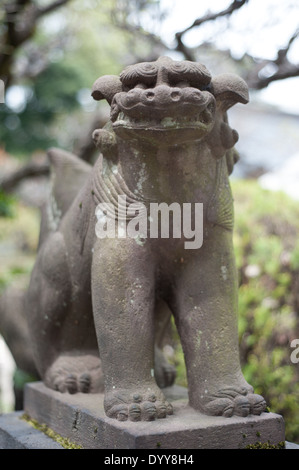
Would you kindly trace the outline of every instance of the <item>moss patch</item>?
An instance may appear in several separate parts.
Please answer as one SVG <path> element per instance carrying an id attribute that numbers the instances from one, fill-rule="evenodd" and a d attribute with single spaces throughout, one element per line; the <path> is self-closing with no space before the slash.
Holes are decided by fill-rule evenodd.
<path id="1" fill-rule="evenodd" d="M 47 426 L 48 425 L 38 423 L 38 422 L 25 413 L 20 417 L 36 429 L 42 432 L 49 437 L 58 443 L 63 447 L 67 449 L 82 449 L 82 446 L 80 446 L 71 442 L 68 438 L 65 438 L 60 435 Z"/>
<path id="2" fill-rule="evenodd" d="M 246 449 L 284 449 L 285 447 L 285 442 L 283 441 L 276 444 L 271 444 L 268 442 L 264 443 L 260 442 L 246 446 Z"/>

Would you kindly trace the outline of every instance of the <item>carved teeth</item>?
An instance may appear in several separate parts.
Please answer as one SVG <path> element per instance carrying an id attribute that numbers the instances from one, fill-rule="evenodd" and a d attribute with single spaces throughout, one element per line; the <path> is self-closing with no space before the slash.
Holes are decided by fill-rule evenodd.
<path id="1" fill-rule="evenodd" d="M 126 117 L 124 113 L 123 112 L 119 112 L 118 116 L 117 117 L 117 121 L 124 120 L 126 120 Z"/>
<path id="2" fill-rule="evenodd" d="M 192 123 L 195 125 L 199 123 L 203 123 L 206 124 L 211 121 L 212 115 L 207 109 L 202 112 L 196 115 L 190 116 L 182 116 L 175 118 L 170 116 L 166 117 L 160 119 L 147 117 L 148 118 L 136 118 L 127 116 L 124 112 L 120 111 L 117 117 L 116 122 L 123 122 L 127 124 L 133 124 L 140 127 L 145 126 L 155 126 L 159 125 L 162 127 L 175 127 L 179 126 L 183 124 L 188 124 Z"/>

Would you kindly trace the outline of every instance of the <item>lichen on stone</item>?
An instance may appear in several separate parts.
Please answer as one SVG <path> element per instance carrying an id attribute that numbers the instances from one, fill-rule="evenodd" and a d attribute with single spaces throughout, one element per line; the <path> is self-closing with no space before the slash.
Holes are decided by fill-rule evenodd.
<path id="1" fill-rule="evenodd" d="M 28 414 L 24 413 L 21 417 L 21 419 L 22 419 L 39 431 L 42 432 L 49 437 L 66 449 L 82 449 L 82 446 L 76 444 L 72 442 L 67 438 L 65 438 L 60 435 L 54 431 L 45 424 L 41 424 L 36 420 L 31 418 Z"/>

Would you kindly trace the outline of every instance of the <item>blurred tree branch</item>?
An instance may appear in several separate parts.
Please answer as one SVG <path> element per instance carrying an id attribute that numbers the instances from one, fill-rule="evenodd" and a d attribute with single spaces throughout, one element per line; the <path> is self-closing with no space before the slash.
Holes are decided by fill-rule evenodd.
<path id="1" fill-rule="evenodd" d="M 299 27 L 290 38 L 285 48 L 278 49 L 276 58 L 273 60 L 258 60 L 247 55 L 253 63 L 252 67 L 245 78 L 249 86 L 250 87 L 256 89 L 262 89 L 266 87 L 272 82 L 289 78 L 299 76 L 299 61 L 296 65 L 288 59 L 287 55 L 293 43 L 299 36 Z"/>
<path id="2" fill-rule="evenodd" d="M 49 164 L 45 159 L 45 162 L 39 163 L 32 161 L 29 162 L 17 170 L 14 171 L 10 174 L 3 178 L 0 184 L 0 190 L 7 192 L 13 191 L 18 184 L 25 179 L 31 177 L 43 176 L 48 175 L 50 169 Z"/>
<path id="3" fill-rule="evenodd" d="M 13 171 L 0 180 L 0 191 L 8 192 L 12 192 L 18 184 L 27 178 L 43 176 L 49 175 L 50 167 L 48 160 L 45 153 L 43 160 L 39 162 L 32 160 L 16 170 Z M 93 157 L 98 151 L 92 138 L 92 134 L 95 129 L 101 128 L 106 124 L 107 120 L 102 114 L 96 114 L 90 122 L 88 131 L 80 135 L 73 151 L 76 156 L 89 163 L 92 163 Z"/>
<path id="4" fill-rule="evenodd" d="M 38 8 L 37 11 L 37 17 L 40 17 L 52 12 L 62 6 L 63 6 L 69 2 L 71 0 L 57 0 L 47 6 L 43 8 Z"/>
<path id="5" fill-rule="evenodd" d="M 12 69 L 16 52 L 25 42 L 34 36 L 37 24 L 40 18 L 69 3 L 72 0 L 58 0 L 51 3 L 45 7 L 40 7 L 32 0 L 23 0 L 7 1 L 3 0 L 2 3 L 3 12 L 1 41 L 0 62 L 0 76 L 7 86 L 11 84 L 13 77 L 13 73 Z"/>
<path id="6" fill-rule="evenodd" d="M 138 38 L 147 40 L 152 45 L 152 49 L 148 57 L 138 57 L 138 51 L 136 57 L 136 62 L 141 61 L 149 61 L 157 59 L 157 51 L 159 55 L 163 51 L 169 50 L 168 48 L 161 38 L 152 32 L 144 29 L 139 23 L 139 17 L 151 2 L 152 1 L 134 0 L 136 1 L 128 0 L 115 0 L 110 12 L 112 21 L 115 26 L 121 30 L 129 33 L 135 43 Z M 158 17 L 156 21 L 160 21 Z"/>
<path id="7" fill-rule="evenodd" d="M 191 30 L 195 28 L 199 28 L 206 23 L 215 21 L 219 18 L 227 17 L 230 18 L 234 13 L 242 8 L 249 3 L 249 0 L 232 0 L 229 6 L 222 10 L 215 12 L 208 12 L 193 21 L 193 23 L 184 29 L 175 33 L 176 45 L 172 48 L 168 47 L 161 39 L 153 34 L 147 32 L 139 25 L 131 22 L 130 18 L 132 8 L 130 2 L 122 1 L 121 3 L 124 8 L 121 12 L 118 7 L 120 2 L 116 1 L 112 14 L 113 20 L 118 27 L 133 34 L 146 35 L 152 43 L 154 47 L 160 47 L 161 50 L 173 50 L 181 53 L 185 60 L 196 61 L 196 47 L 188 47 L 184 40 L 184 35 Z M 274 81 L 281 80 L 292 77 L 299 77 L 299 64 L 292 63 L 288 57 L 288 53 L 292 45 L 299 35 L 299 27 L 290 37 L 286 46 L 278 51 L 275 59 L 258 59 L 246 53 L 244 57 L 251 65 L 251 69 L 247 73 L 248 67 L 243 73 L 243 77 L 247 82 L 250 88 L 255 89 L 262 89 L 266 87 Z M 231 51 L 227 51 L 231 59 L 237 62 L 242 62 L 233 58 Z M 141 2 L 141 6 L 144 7 L 144 2 Z"/>
<path id="8" fill-rule="evenodd" d="M 252 68 L 244 77 L 250 88 L 257 89 L 261 89 L 265 88 L 274 81 L 282 80 L 287 78 L 299 76 L 299 63 L 295 64 L 289 61 L 287 55 L 292 45 L 299 35 L 299 27 L 291 36 L 285 48 L 278 50 L 275 60 L 257 59 L 246 53 L 246 58 L 250 60 L 252 64 Z M 233 0 L 233 2 L 224 10 L 213 13 L 208 13 L 197 19 L 188 27 L 181 31 L 176 33 L 175 35 L 177 43 L 175 49 L 177 51 L 182 53 L 187 60 L 195 60 L 195 55 L 192 49 L 187 47 L 183 41 L 183 35 L 195 27 L 199 27 L 207 22 L 214 21 L 219 18 L 226 16 L 230 17 L 233 13 L 241 8 L 250 1 L 248 0 Z"/>
<path id="9" fill-rule="evenodd" d="M 175 50 L 182 53 L 188 61 L 189 60 L 194 61 L 195 59 L 191 48 L 189 48 L 184 44 L 183 39 L 184 34 L 196 27 L 198 27 L 207 22 L 213 21 L 221 17 L 227 16 L 231 16 L 234 11 L 238 10 L 244 6 L 250 0 L 233 0 L 233 2 L 225 9 L 218 12 L 212 13 L 209 12 L 201 17 L 196 19 L 190 26 L 181 31 L 176 33 L 175 36 L 177 42 Z"/>

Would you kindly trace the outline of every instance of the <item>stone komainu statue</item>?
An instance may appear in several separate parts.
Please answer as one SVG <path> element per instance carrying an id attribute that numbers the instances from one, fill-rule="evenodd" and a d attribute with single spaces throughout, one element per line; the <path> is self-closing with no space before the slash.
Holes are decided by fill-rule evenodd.
<path id="1" fill-rule="evenodd" d="M 95 100 L 106 99 L 111 107 L 111 119 L 104 128 L 94 131 L 94 140 L 102 152 L 93 168 L 72 155 L 55 149 L 48 151 L 52 166 L 52 195 L 42 226 L 40 246 L 26 299 L 26 309 L 37 368 L 46 385 L 61 392 L 105 392 L 104 405 L 107 416 L 121 420 L 149 420 L 165 417 L 173 411 L 160 389 L 173 383 L 175 373 L 158 347 L 171 311 L 174 317 L 183 348 L 186 364 L 190 405 L 205 414 L 226 416 L 260 414 L 266 409 L 263 397 L 255 394 L 242 375 L 239 360 L 237 325 L 237 300 L 238 286 L 232 241 L 233 219 L 233 201 L 229 183 L 229 176 L 237 159 L 234 147 L 239 135 L 228 124 L 226 111 L 236 103 L 248 102 L 248 90 L 244 81 L 235 75 L 225 74 L 213 78 L 203 64 L 161 57 L 157 61 L 129 66 L 119 76 L 103 76 L 94 83 L 92 94 Z M 152 202 L 203 204 L 203 245 L 197 249 L 186 249 L 184 234 L 180 238 L 146 237 L 142 240 L 120 236 L 101 238 L 96 237 L 96 207 L 103 202 L 117 208 L 118 196 L 125 196 L 126 204 L 142 202 L 146 206 Z M 118 224 L 125 222 L 115 210 Z"/>

